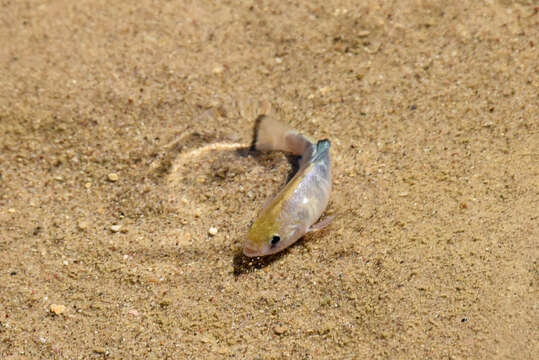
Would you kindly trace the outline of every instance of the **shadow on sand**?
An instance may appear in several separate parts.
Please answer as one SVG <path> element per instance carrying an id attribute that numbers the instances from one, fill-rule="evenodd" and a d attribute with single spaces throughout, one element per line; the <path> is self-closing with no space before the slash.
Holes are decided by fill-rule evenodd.
<path id="1" fill-rule="evenodd" d="M 249 258 L 244 255 L 241 250 L 234 254 L 233 259 L 233 273 L 235 277 L 246 274 L 252 272 L 256 270 L 262 269 L 270 265 L 274 262 L 278 260 L 289 251 L 286 249 L 271 256 Z"/>

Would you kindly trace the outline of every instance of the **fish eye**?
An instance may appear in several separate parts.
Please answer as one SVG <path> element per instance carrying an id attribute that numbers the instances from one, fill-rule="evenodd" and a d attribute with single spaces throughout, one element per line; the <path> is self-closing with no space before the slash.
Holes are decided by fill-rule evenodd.
<path id="1" fill-rule="evenodd" d="M 279 235 L 273 235 L 271 241 L 271 245 L 274 246 L 278 243 L 281 239 Z"/>

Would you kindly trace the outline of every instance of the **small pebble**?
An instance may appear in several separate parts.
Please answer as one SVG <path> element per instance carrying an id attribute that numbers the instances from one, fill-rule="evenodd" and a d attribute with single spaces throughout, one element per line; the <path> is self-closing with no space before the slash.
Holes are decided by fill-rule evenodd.
<path id="1" fill-rule="evenodd" d="M 215 236 L 218 232 L 218 229 L 214 227 L 210 227 L 208 231 L 208 232 L 211 236 Z"/>
<path id="2" fill-rule="evenodd" d="M 209 343 L 210 341 L 210 339 L 206 336 L 202 336 L 200 339 L 201 342 L 204 343 Z"/>
<path id="3" fill-rule="evenodd" d="M 95 347 L 93 350 L 94 353 L 100 354 L 104 354 L 108 351 L 105 348 L 101 347 Z"/>
<path id="4" fill-rule="evenodd" d="M 86 221 L 82 220 L 80 221 L 79 221 L 77 225 L 79 230 L 86 230 L 88 227 L 88 223 Z"/>
<path id="5" fill-rule="evenodd" d="M 327 93 L 331 90 L 330 87 L 327 86 L 319 88 L 319 92 L 322 94 L 326 94 Z"/>
<path id="6" fill-rule="evenodd" d="M 275 326 L 273 330 L 274 330 L 275 334 L 280 335 L 284 334 L 287 330 L 288 329 L 284 326 L 278 325 L 280 326 Z"/>
<path id="7" fill-rule="evenodd" d="M 220 355 L 225 355 L 229 353 L 229 352 L 228 348 L 224 347 L 220 347 L 217 351 Z"/>
<path id="8" fill-rule="evenodd" d="M 121 225 L 112 225 L 111 227 L 110 225 L 110 230 L 114 233 L 116 233 L 120 231 L 122 227 Z"/>
<path id="9" fill-rule="evenodd" d="M 370 35 L 370 31 L 366 30 L 361 30 L 363 31 L 359 31 L 358 35 L 357 33 L 358 37 L 362 38 L 363 37 L 368 37 L 366 36 Z"/>
<path id="10" fill-rule="evenodd" d="M 50 311 L 56 315 L 60 315 L 64 313 L 66 311 L 66 307 L 65 305 L 57 304 L 51 304 L 50 307 Z"/>
<path id="11" fill-rule="evenodd" d="M 109 173 L 107 177 L 109 181 L 114 182 L 118 181 L 119 177 L 118 174 L 114 173 Z"/>
<path id="12" fill-rule="evenodd" d="M 217 66 L 213 68 L 213 73 L 215 74 L 219 74 L 224 73 L 222 72 L 226 69 L 224 69 L 224 66 L 220 65 Z"/>

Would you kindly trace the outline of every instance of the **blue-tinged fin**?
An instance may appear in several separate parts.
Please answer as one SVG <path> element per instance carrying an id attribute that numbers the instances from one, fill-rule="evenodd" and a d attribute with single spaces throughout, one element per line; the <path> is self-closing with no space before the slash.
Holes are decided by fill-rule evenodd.
<path id="1" fill-rule="evenodd" d="M 324 140 L 319 140 L 316 145 L 316 150 L 311 160 L 311 162 L 313 162 L 317 161 L 327 154 L 329 151 L 331 145 L 330 140 L 326 139 L 322 139 Z"/>

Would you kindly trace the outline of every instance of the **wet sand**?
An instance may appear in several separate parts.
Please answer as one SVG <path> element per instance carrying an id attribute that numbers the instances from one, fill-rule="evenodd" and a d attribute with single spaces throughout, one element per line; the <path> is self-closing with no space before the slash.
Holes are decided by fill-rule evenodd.
<path id="1" fill-rule="evenodd" d="M 539 353 L 537 323 L 539 213 L 538 6 L 532 1 L 320 1 L 172 2 L 6 1 L 0 6 L 0 357 L 4 359 L 44 358 L 251 359 L 353 359 L 357 358 L 532 359 Z M 281 188 L 292 171 L 288 159 L 281 153 L 261 154 L 250 151 L 254 120 L 268 102 L 278 118 L 315 139 L 328 138 L 332 141 L 333 191 L 327 212 L 336 218 L 326 230 L 308 236 L 277 256 L 249 260 L 240 253 L 247 230 L 266 200 Z M 210 144 L 246 144 L 219 147 Z"/>

